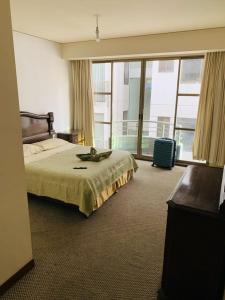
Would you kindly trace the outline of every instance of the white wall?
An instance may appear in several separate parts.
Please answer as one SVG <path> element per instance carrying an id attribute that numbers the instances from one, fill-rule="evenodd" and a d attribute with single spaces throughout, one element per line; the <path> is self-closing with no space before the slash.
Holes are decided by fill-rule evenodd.
<path id="1" fill-rule="evenodd" d="M 60 44 L 53 42 L 21 33 L 15 32 L 13 33 L 14 43 L 18 86 L 20 110 L 23 110 L 39 114 L 53 111 L 55 119 L 54 125 L 54 129 L 58 131 L 71 128 L 72 117 L 71 86 L 71 64 L 61 58 L 61 49 Z"/>
<path id="2" fill-rule="evenodd" d="M 1 47 L 0 56 L 0 101 L 1 105 L 0 112 L 0 134 L 1 138 L 0 157 L 0 286 L 32 259 L 31 239 L 29 221 L 27 200 L 25 182 L 25 176 L 22 149 L 21 130 L 17 89 L 15 63 L 14 58 L 12 33 L 10 15 L 9 0 L 0 0 L 0 43 Z"/>

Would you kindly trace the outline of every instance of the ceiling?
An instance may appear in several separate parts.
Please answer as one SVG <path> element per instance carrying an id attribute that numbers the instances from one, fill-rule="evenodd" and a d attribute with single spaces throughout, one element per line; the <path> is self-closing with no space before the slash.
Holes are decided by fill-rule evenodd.
<path id="1" fill-rule="evenodd" d="M 171 32 L 208 28 L 225 27 L 225 0 L 125 0 L 11 0 L 12 22 L 14 30 L 51 40 L 63 43 L 90 40 L 95 39 L 95 13 L 100 15 L 99 24 L 101 39 Z"/>

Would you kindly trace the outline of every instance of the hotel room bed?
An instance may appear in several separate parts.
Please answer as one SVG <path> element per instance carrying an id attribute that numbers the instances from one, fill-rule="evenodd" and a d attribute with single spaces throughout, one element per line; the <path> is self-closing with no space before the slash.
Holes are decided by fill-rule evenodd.
<path id="1" fill-rule="evenodd" d="M 33 145 L 26 145 L 25 148 L 33 147 L 35 149 L 40 149 L 32 154 L 26 155 L 24 159 L 25 164 L 27 187 L 27 192 L 40 196 L 44 196 L 63 201 L 64 202 L 77 205 L 82 213 L 88 216 L 97 209 L 120 187 L 127 183 L 133 177 L 133 173 L 137 170 L 137 165 L 133 157 L 129 152 L 125 151 L 114 150 L 109 158 L 98 162 L 81 161 L 75 154 L 86 153 L 90 151 L 90 147 L 75 145 L 59 139 L 52 138 L 53 129 L 52 125 L 53 119 L 53 114 L 43 115 L 41 119 L 36 118 L 41 116 L 22 112 L 21 114 L 24 144 L 31 142 Z M 87 169 L 74 169 L 74 167 L 87 167 Z M 105 151 L 98 149 L 98 152 Z M 45 129 L 42 130 L 44 124 Z"/>

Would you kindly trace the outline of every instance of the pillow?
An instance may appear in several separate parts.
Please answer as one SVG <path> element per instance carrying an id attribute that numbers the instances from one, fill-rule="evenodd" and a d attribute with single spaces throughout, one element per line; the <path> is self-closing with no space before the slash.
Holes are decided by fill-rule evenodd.
<path id="1" fill-rule="evenodd" d="M 30 156 L 34 154 L 40 153 L 42 150 L 41 148 L 33 144 L 23 144 L 23 149 L 24 157 Z"/>
<path id="2" fill-rule="evenodd" d="M 58 138 L 51 138 L 53 139 L 49 139 L 39 142 L 33 144 L 41 148 L 42 151 L 47 150 L 48 150 L 60 147 L 66 144 L 68 144 L 70 143 L 66 141 Z"/>

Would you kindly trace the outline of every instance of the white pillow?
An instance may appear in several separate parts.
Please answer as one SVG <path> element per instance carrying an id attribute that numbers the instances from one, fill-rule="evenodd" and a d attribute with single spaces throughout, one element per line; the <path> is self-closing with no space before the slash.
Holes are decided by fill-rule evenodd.
<path id="1" fill-rule="evenodd" d="M 48 150 L 60 147 L 66 144 L 68 144 L 70 143 L 66 141 L 58 138 L 51 138 L 53 139 L 49 139 L 39 142 L 33 144 L 41 148 L 43 150 L 41 151 Z"/>
<path id="2" fill-rule="evenodd" d="M 23 149 L 24 157 L 27 157 L 32 155 L 35 154 L 42 152 L 43 150 L 39 147 L 35 145 L 31 144 L 23 144 Z"/>

